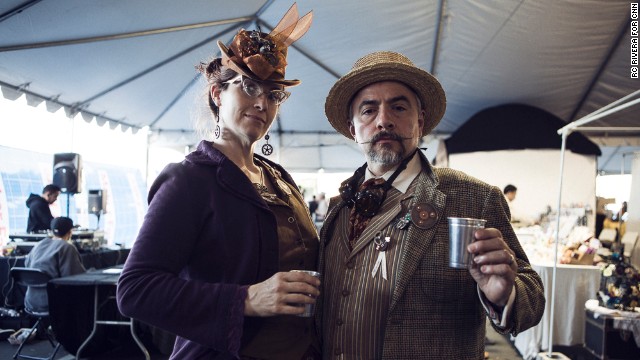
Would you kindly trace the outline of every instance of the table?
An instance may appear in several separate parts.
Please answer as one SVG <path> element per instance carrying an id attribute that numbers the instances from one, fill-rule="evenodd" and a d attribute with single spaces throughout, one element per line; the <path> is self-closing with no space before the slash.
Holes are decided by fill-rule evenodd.
<path id="1" fill-rule="evenodd" d="M 553 329 L 553 345 L 571 346 L 584 343 L 584 331 L 585 317 L 584 304 L 588 299 L 595 298 L 599 288 L 601 275 L 599 267 L 584 265 L 570 265 L 558 264 L 556 278 L 556 290 Z M 539 324 L 517 335 L 514 339 L 514 345 L 525 360 L 535 359 L 540 351 L 549 349 L 549 332 L 551 320 L 551 298 L 553 270 L 553 264 L 538 264 L 532 263 L 532 267 L 540 276 L 543 282 L 546 301 L 544 314 Z"/>
<path id="2" fill-rule="evenodd" d="M 20 291 L 16 291 L 13 287 L 13 282 L 10 277 L 9 269 L 16 266 L 21 267 L 25 265 L 25 256 L 16 256 L 14 257 L 0 257 L 0 293 L 5 304 L 17 307 L 23 305 L 23 295 Z M 85 252 L 80 254 L 81 260 L 86 269 L 94 268 L 101 269 L 117 265 L 124 264 L 129 253 L 130 249 L 101 249 L 91 252 Z"/>
<path id="3" fill-rule="evenodd" d="M 65 277 L 53 279 L 48 283 L 49 304 L 52 328 L 56 334 L 57 340 L 70 352 L 74 352 L 78 360 L 81 354 L 98 333 L 98 326 L 127 326 L 133 339 L 144 355 L 146 359 L 150 359 L 149 352 L 136 334 L 133 319 L 122 316 L 118 311 L 114 315 L 112 307 L 102 312 L 104 305 L 110 303 L 115 306 L 115 299 L 114 295 L 121 268 L 113 267 L 108 269 L 91 271 L 86 273 Z M 60 292 L 68 292 L 70 287 L 80 287 L 86 293 L 87 288 L 93 293 L 91 306 L 92 310 L 92 328 L 90 334 L 86 336 L 86 329 L 73 329 L 68 326 L 70 318 L 68 312 L 78 309 L 68 302 L 68 296 L 63 296 Z M 84 341 L 77 347 L 77 341 L 83 332 L 85 336 Z M 101 333 L 100 339 L 104 339 Z"/>

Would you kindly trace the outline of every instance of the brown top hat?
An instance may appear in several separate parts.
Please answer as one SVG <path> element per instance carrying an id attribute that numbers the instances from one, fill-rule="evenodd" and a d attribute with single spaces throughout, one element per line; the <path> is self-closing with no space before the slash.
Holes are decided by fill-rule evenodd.
<path id="1" fill-rule="evenodd" d="M 216 42 L 221 51 L 222 65 L 230 68 L 242 75 L 261 81 L 267 81 L 285 86 L 295 86 L 300 84 L 301 80 L 286 80 L 285 75 L 287 48 L 306 33 L 311 25 L 313 15 L 311 11 L 301 18 L 299 18 L 296 2 L 294 3 L 271 33 L 267 34 L 259 31 L 249 31 L 242 29 L 236 34 L 228 48 L 220 41 Z"/>
<path id="2" fill-rule="evenodd" d="M 350 112 L 350 107 L 353 97 L 363 88 L 373 83 L 384 81 L 398 81 L 410 87 L 418 96 L 425 112 L 425 124 L 422 132 L 422 136 L 426 135 L 438 125 L 446 110 L 446 98 L 443 88 L 437 79 L 428 72 L 417 67 L 405 56 L 396 52 L 383 51 L 369 54 L 356 61 L 351 70 L 337 81 L 331 89 L 325 101 L 325 113 L 332 126 L 340 133 L 348 138 L 354 139 L 349 130 Z"/>

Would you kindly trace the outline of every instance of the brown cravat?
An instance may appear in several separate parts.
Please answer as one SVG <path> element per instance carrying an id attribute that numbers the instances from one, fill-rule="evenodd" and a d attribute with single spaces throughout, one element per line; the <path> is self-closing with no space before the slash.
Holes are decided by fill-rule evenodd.
<path id="1" fill-rule="evenodd" d="M 371 219 L 371 217 L 366 217 L 362 215 L 356 211 L 356 206 L 352 206 L 350 214 L 350 219 L 349 240 L 352 249 L 355 243 L 366 227 Z M 382 196 L 384 192 L 384 188 L 380 186 L 386 182 L 383 178 L 371 178 L 363 183 L 359 188 L 359 192 L 366 190 L 380 192 L 380 196 Z"/>

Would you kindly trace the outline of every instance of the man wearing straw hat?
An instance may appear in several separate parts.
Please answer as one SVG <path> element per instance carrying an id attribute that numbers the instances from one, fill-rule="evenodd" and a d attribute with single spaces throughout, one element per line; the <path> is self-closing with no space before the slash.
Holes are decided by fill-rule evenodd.
<path id="1" fill-rule="evenodd" d="M 444 91 L 436 78 L 416 66 L 405 56 L 391 52 L 376 52 L 359 59 L 350 71 L 336 82 L 327 96 L 325 110 L 329 122 L 339 133 L 357 142 L 367 162 L 342 184 L 339 196 L 331 199 L 326 221 L 321 231 L 320 269 L 323 279 L 317 315 L 319 331 L 322 335 L 324 359 L 482 359 L 484 355 L 485 317 L 489 317 L 492 325 L 498 332 L 516 334 L 539 323 L 545 304 L 541 280 L 531 267 L 509 222 L 508 207 L 500 190 L 456 170 L 432 167 L 418 148 L 421 139 L 437 126 L 445 111 L 446 103 Z M 465 248 L 474 260 L 467 270 L 449 267 L 449 244 L 448 217 L 486 219 L 486 227 L 474 232 L 475 242 Z"/>

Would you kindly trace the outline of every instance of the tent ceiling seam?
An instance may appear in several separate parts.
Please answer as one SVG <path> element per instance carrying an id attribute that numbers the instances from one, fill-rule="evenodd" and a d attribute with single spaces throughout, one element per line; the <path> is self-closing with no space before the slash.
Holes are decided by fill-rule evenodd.
<path id="1" fill-rule="evenodd" d="M 32 0 L 32 1 L 19 5 L 12 9 L 2 14 L 0 14 L 0 22 L 10 18 L 15 15 L 21 13 L 28 8 L 42 1 L 43 0 Z"/>
<path id="2" fill-rule="evenodd" d="M 575 121 L 577 115 L 601 77 L 610 61 L 616 49 L 620 46 L 621 42 L 629 27 L 631 20 L 630 15 L 624 22 L 613 44 L 609 50 L 598 68 L 589 84 L 585 90 L 580 100 L 577 104 L 569 118 L 569 122 Z"/>
<path id="3" fill-rule="evenodd" d="M 613 103 L 606 106 L 609 109 L 605 111 L 597 111 L 593 113 L 572 122 L 566 125 L 557 131 L 558 135 L 564 132 L 570 132 L 580 128 L 579 127 L 583 125 L 607 116 L 622 110 L 626 108 L 640 103 L 640 98 L 634 100 L 630 100 L 614 107 L 610 108 Z M 630 95 L 638 94 L 639 90 Z M 613 102 L 618 103 L 619 101 Z M 628 96 L 624 98 L 628 98 Z"/>
<path id="4" fill-rule="evenodd" d="M 242 17 L 238 18 L 200 23 L 171 27 L 167 27 L 147 30 L 98 36 L 52 41 L 31 43 L 5 46 L 0 47 L 0 52 L 4 52 L 29 49 L 36 49 L 40 48 L 73 45 L 104 41 L 118 40 L 137 37 L 147 36 L 201 28 L 229 24 L 234 24 L 253 20 L 253 17 Z"/>
<path id="5" fill-rule="evenodd" d="M 439 52 L 442 33 L 442 26 L 444 14 L 444 4 L 445 0 L 440 0 L 438 6 L 438 15 L 435 28 L 435 36 L 434 43 L 432 51 L 432 56 L 430 70 L 430 74 L 436 75 L 436 70 L 437 60 L 439 56 Z"/>
<path id="6" fill-rule="evenodd" d="M 236 28 L 235 26 L 232 26 L 187 48 L 152 66 L 120 82 L 79 103 L 79 107 L 83 105 L 107 94 L 153 71 L 198 48 Z"/>
<path id="7" fill-rule="evenodd" d="M 605 171 L 602 169 L 605 169 L 609 163 L 619 151 L 621 147 L 619 146 L 617 146 L 614 151 L 612 151 L 608 158 L 603 162 L 602 166 L 598 166 L 598 172 Z"/>
<path id="8" fill-rule="evenodd" d="M 187 93 L 188 89 L 192 87 L 200 76 L 200 74 L 196 74 L 187 84 L 161 112 L 149 125 L 150 128 L 152 128 L 170 109 Z"/>
<path id="9" fill-rule="evenodd" d="M 450 93 L 454 92 L 457 86 L 461 83 L 460 79 L 464 79 L 469 71 L 474 67 L 477 61 L 484 53 L 493 43 L 497 37 L 513 17 L 526 0 L 521 0 L 515 8 L 503 22 L 500 26 L 494 33 L 488 41 L 484 43 L 484 46 L 473 59 L 470 65 L 458 78 L 453 81 L 453 85 L 448 92 Z"/>
<path id="10" fill-rule="evenodd" d="M 256 12 L 254 15 L 254 18 L 258 18 L 261 15 L 272 5 L 275 0 L 267 0 Z"/>
<path id="11" fill-rule="evenodd" d="M 327 72 L 333 76 L 338 80 L 341 76 L 339 73 L 331 69 L 325 64 L 310 54 L 306 51 L 302 49 L 294 43 L 289 46 L 294 48 L 304 56 Z M 256 20 L 257 23 L 263 25 L 271 31 L 274 30 L 272 26 L 260 18 L 258 17 Z"/>
<path id="12" fill-rule="evenodd" d="M 160 63 L 148 69 L 134 78 L 128 79 L 127 83 L 154 70 L 197 48 L 227 33 L 235 28 L 230 27 L 218 33 L 202 42 L 198 43 L 182 52 L 168 59 L 163 63 Z M 162 119 L 168 112 L 187 92 L 186 90 L 193 86 L 197 80 L 199 75 L 196 75 L 174 98 L 171 102 L 153 121 L 149 126 L 150 128 Z M 256 21 L 260 13 L 262 13 L 272 4 L 273 0 L 271 0 L 264 3 L 252 17 L 244 17 L 245 20 L 240 23 L 240 28 L 252 21 Z M 91 99 L 85 100 L 90 102 Z M 123 85 L 116 85 L 119 87 Z M 107 90 L 112 91 L 113 89 Z"/>

